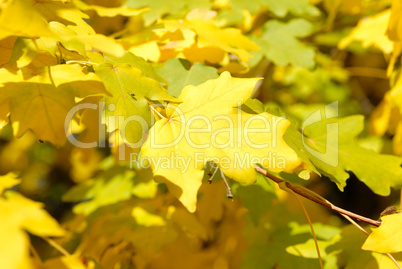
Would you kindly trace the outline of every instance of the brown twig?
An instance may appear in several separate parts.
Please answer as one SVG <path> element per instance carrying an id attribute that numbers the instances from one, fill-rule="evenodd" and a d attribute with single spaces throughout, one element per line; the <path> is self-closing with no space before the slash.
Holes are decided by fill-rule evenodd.
<path id="1" fill-rule="evenodd" d="M 299 188 L 298 188 L 283 180 L 269 173 L 264 169 L 256 165 L 254 168 L 258 172 L 266 177 L 270 178 L 272 180 L 277 183 L 282 183 L 286 184 L 286 187 L 291 190 L 295 193 L 308 199 L 316 203 L 326 207 L 339 213 L 369 224 L 379 227 L 382 223 L 379 221 L 373 220 L 369 218 L 365 217 L 343 209 L 332 204 L 328 202 L 318 198 L 319 196 L 320 195 L 314 196 L 305 192 Z"/>

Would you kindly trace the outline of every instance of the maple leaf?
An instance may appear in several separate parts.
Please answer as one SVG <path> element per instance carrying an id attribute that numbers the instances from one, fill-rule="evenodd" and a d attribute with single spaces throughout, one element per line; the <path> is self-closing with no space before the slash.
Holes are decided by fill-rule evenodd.
<path id="1" fill-rule="evenodd" d="M 29 68 L 18 70 L 15 74 L 3 69 L 1 71 L 1 80 L 0 103 L 8 99 L 10 100 L 10 118 L 14 127 L 15 136 L 22 136 L 29 128 L 37 135 L 39 139 L 49 141 L 57 145 L 61 145 L 65 143 L 66 137 L 64 126 L 67 114 L 75 105 L 74 97 L 84 97 L 89 95 L 108 94 L 97 76 L 92 73 L 87 73 L 78 65 L 55 65 L 57 66 L 45 67 L 34 70 Z"/>
<path id="2" fill-rule="evenodd" d="M 210 9 L 211 3 L 207 0 L 184 0 L 176 2 L 171 1 L 149 0 L 127 0 L 124 5 L 132 8 L 149 7 L 148 11 L 144 15 L 145 24 L 148 25 L 152 23 L 157 19 L 162 17 L 163 15 L 170 14 L 181 14 L 190 10 L 198 8 L 201 9 Z"/>
<path id="3" fill-rule="evenodd" d="M 62 200 L 69 202 L 77 202 L 84 201 L 74 207 L 73 211 L 77 214 L 83 214 L 88 215 L 100 207 L 107 205 L 116 203 L 130 198 L 133 186 L 133 180 L 136 172 L 117 166 L 109 170 L 104 172 L 95 178 L 85 181 L 81 184 L 75 186 L 63 195 Z"/>
<path id="4" fill-rule="evenodd" d="M 402 185 L 401 179 L 402 173 L 400 166 L 402 162 L 402 158 L 397 157 L 392 155 L 380 154 L 359 145 L 355 142 L 356 136 L 362 132 L 364 125 L 363 121 L 364 117 L 360 115 L 356 115 L 338 119 L 332 118 L 309 125 L 303 130 L 304 142 L 302 142 L 299 132 L 299 138 L 295 132 L 285 137 L 289 144 L 299 155 L 302 160 L 310 165 L 310 169 L 329 177 L 342 190 L 346 185 L 346 181 L 350 176 L 348 172 L 353 172 L 359 180 L 363 182 L 375 193 L 381 195 L 389 195 L 391 187 L 398 187 Z"/>
<path id="5" fill-rule="evenodd" d="M 217 47 L 227 52 L 232 53 L 238 56 L 243 63 L 246 63 L 251 56 L 248 51 L 257 50 L 260 48 L 257 45 L 242 34 L 240 29 L 233 28 L 229 28 L 221 29 L 214 25 L 212 21 L 208 21 L 197 19 L 183 21 L 183 24 L 189 27 L 197 33 L 198 39 L 198 48 L 200 48 L 208 46 Z M 191 57 L 191 52 L 186 53 Z M 193 56 L 197 57 L 196 55 Z"/>
<path id="6" fill-rule="evenodd" d="M 107 37 L 103 35 L 92 33 L 91 30 L 89 34 L 85 29 L 65 25 L 56 21 L 54 21 L 49 23 L 49 26 L 54 33 L 57 34 L 57 38 L 52 42 L 60 41 L 67 49 L 74 50 L 78 52 L 83 56 L 87 56 L 86 50 L 90 50 L 90 47 L 95 48 L 103 52 L 116 56 L 124 56 L 125 51 L 121 45 L 117 43 L 114 39 Z"/>
<path id="7" fill-rule="evenodd" d="M 116 7 L 110 8 L 112 7 L 105 7 L 97 5 L 89 5 L 86 3 L 82 1 L 78 0 L 73 0 L 72 3 L 78 8 L 83 11 L 94 10 L 99 16 L 104 17 L 114 17 L 120 15 L 129 17 L 134 16 L 141 14 L 147 10 L 147 8 L 135 9 L 131 8 L 127 6 Z"/>
<path id="8" fill-rule="evenodd" d="M 186 59 L 192 62 L 202 62 L 218 63 L 223 60 L 228 53 L 236 55 L 244 65 L 252 56 L 249 52 L 260 48 L 242 33 L 240 29 L 232 28 L 220 28 L 215 25 L 213 21 L 198 19 L 188 19 L 184 20 L 163 20 L 164 29 L 155 29 L 154 33 L 148 42 L 135 45 L 129 50 L 146 58 L 156 61 L 164 61 L 172 58 L 182 53 Z M 135 38 L 131 36 L 122 39 L 127 43 L 134 43 Z"/>
<path id="9" fill-rule="evenodd" d="M 9 63 L 12 53 L 15 41 L 16 41 L 16 37 L 10 37 L 0 40 L 0 67 L 4 66 L 5 64 Z"/>
<path id="10" fill-rule="evenodd" d="M 44 1 L 38 0 L 34 0 L 34 7 L 49 23 L 52 21 L 59 22 L 70 26 L 73 30 L 82 32 L 84 34 L 95 34 L 95 32 L 90 25 L 83 20 L 90 17 L 78 9 L 70 2 L 59 1 L 45 0 Z"/>
<path id="11" fill-rule="evenodd" d="M 148 100 L 159 101 L 157 100 L 177 101 L 175 98 L 168 95 L 165 89 L 160 86 L 159 80 L 163 81 L 163 79 L 157 75 L 151 66 L 141 58 L 136 56 L 129 52 L 123 57 L 118 58 L 108 55 L 104 58 L 102 63 L 94 67 L 95 72 L 103 81 L 106 88 L 114 96 L 105 98 L 106 104 L 106 115 L 116 118 L 115 116 L 124 116 L 123 121 L 116 121 L 116 126 L 108 125 L 109 133 L 120 128 L 121 134 L 125 142 L 136 144 L 141 147 L 143 140 L 143 135 L 148 129 L 151 123 L 151 115 Z M 127 122 L 126 121 L 134 118 L 135 119 Z"/>
<path id="12" fill-rule="evenodd" d="M 386 35 L 386 31 L 391 12 L 389 9 L 372 16 L 361 20 L 348 36 L 344 37 L 339 43 L 338 46 L 341 50 L 345 48 L 354 41 L 362 41 L 363 47 L 367 47 L 374 46 L 380 49 L 385 53 L 390 53 L 393 49 L 393 43 Z"/>
<path id="13" fill-rule="evenodd" d="M 402 232 L 400 228 L 402 221 L 402 214 L 398 213 L 388 215 L 381 217 L 382 222 L 380 227 L 372 229 L 372 233 L 368 237 L 364 243 L 361 249 L 383 253 L 387 253 L 402 252 Z"/>
<path id="14" fill-rule="evenodd" d="M 64 235 L 64 231 L 58 224 L 46 211 L 42 209 L 43 204 L 28 199 L 16 192 L 6 190 L 5 195 L 6 198 L 0 197 L 0 217 L 2 221 L 0 225 L 0 235 L 3 242 L 7 242 L 7 244 L 4 243 L 0 244 L 0 261 L 3 268 L 31 268 L 31 265 L 29 253 L 29 238 L 25 231 L 38 236 L 59 236 Z"/>
<path id="15" fill-rule="evenodd" d="M 400 33 L 401 26 L 401 22 L 402 24 L 400 13 L 402 6 L 402 1 L 398 0 L 394 0 L 392 4 L 391 14 L 389 18 L 389 21 L 387 29 L 387 34 L 390 40 L 395 41 L 400 41 L 402 40 L 401 31 Z"/>
<path id="16" fill-rule="evenodd" d="M 9 172 L 9 173 L 3 176 L 0 176 L 0 195 L 2 194 L 4 190 L 9 188 L 20 183 L 20 181 L 21 180 L 17 179 L 17 175 L 11 172 Z"/>
<path id="17" fill-rule="evenodd" d="M 252 40 L 258 44 L 261 48 L 261 51 L 251 53 L 258 58 L 262 53 L 270 60 L 279 65 L 286 65 L 290 63 L 299 66 L 307 68 L 313 66 L 315 53 L 313 49 L 298 40 L 297 37 L 305 37 L 311 34 L 313 27 L 311 23 L 303 19 L 294 19 L 285 24 L 276 20 L 270 20 L 264 25 L 262 37 L 258 38 L 254 37 Z"/>
<path id="18" fill-rule="evenodd" d="M 22 68 L 32 64 L 32 67 L 39 68 L 39 67 L 55 65 L 57 64 L 56 51 L 57 47 L 56 42 L 57 41 L 50 38 L 40 38 L 33 40 L 29 38 L 25 38 L 19 37 L 16 41 L 13 48 L 13 52 L 9 60 L 9 64 L 12 65 L 15 63 L 18 68 Z"/>
<path id="19" fill-rule="evenodd" d="M 41 36 L 54 36 L 54 33 L 50 30 L 46 21 L 38 11 L 33 7 L 33 3 L 28 0 L 12 0 L 2 4 L 2 8 L 0 16 L 0 25 L 2 25 L 0 32 L 0 39 L 10 36 L 22 36 L 31 37 L 35 38 Z"/>
<path id="20" fill-rule="evenodd" d="M 310 4 L 308 0 L 290 0 L 292 1 L 286 0 L 282 1 L 268 0 L 251 0 L 253 1 L 247 0 L 231 0 L 231 5 L 232 3 L 234 9 L 247 10 L 253 13 L 255 13 L 263 7 L 267 7 L 276 15 L 280 17 L 286 16 L 289 12 L 296 15 L 309 15 L 316 16 L 319 14 L 319 10 L 314 6 Z"/>
<path id="21" fill-rule="evenodd" d="M 166 183 L 172 194 L 177 197 L 190 212 L 194 212 L 196 207 L 196 197 L 204 174 L 203 170 L 204 164 L 208 161 L 213 160 L 225 174 L 237 181 L 244 183 L 253 183 L 257 180 L 253 165 L 259 163 L 273 171 L 285 171 L 290 172 L 297 168 L 301 163 L 294 151 L 284 142 L 282 136 L 289 124 L 287 120 L 265 113 L 258 115 L 247 114 L 236 109 L 249 98 L 258 79 L 246 79 L 232 78 L 228 72 L 224 72 L 218 79 L 210 80 L 198 86 L 186 85 L 178 99 L 183 102 L 175 107 L 167 105 L 166 118 L 159 119 L 151 129 L 147 140 L 142 149 L 143 156 L 149 158 L 151 163 L 156 180 Z M 274 129 L 260 129 L 267 123 L 275 125 Z M 261 131 L 249 133 L 242 131 L 247 128 Z M 242 164 L 236 163 L 235 158 L 242 159 Z M 271 154 L 278 155 L 272 159 L 266 158 Z M 168 165 L 159 163 L 167 160 L 171 161 Z M 283 160 L 282 167 L 278 161 Z M 184 138 L 182 133 L 186 133 Z"/>
<path id="22" fill-rule="evenodd" d="M 217 70 L 212 67 L 206 66 L 200 63 L 195 63 L 190 67 L 190 62 L 180 59 L 172 59 L 167 61 L 165 65 L 156 69 L 157 73 L 163 77 L 166 78 L 169 83 L 168 88 L 168 92 L 170 96 L 178 97 L 183 89 L 186 85 L 192 85 L 196 86 L 204 82 L 209 79 L 213 79 L 218 77 Z"/>

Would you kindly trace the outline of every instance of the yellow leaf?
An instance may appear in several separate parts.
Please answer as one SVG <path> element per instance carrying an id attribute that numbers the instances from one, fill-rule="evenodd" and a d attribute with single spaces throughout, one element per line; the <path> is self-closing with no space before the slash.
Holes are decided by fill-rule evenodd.
<path id="1" fill-rule="evenodd" d="M 390 96 L 389 92 L 387 92 L 382 102 L 376 107 L 371 116 L 370 121 L 370 130 L 373 134 L 378 135 L 384 135 L 388 129 L 389 124 L 392 112 L 395 108 L 390 97 Z"/>
<path id="2" fill-rule="evenodd" d="M 156 41 L 150 41 L 152 42 L 148 42 L 137 45 L 130 48 L 131 49 L 128 50 L 137 56 L 144 58 L 145 60 L 149 60 L 157 63 L 161 55 L 161 53 L 158 46 Z"/>
<path id="3" fill-rule="evenodd" d="M 378 228 L 372 229 L 372 232 L 367 239 L 363 245 L 361 249 L 383 253 L 387 253 L 402 252 L 402 230 L 400 229 L 402 221 L 402 214 L 398 213 L 396 214 L 388 215 L 382 217 L 382 225 Z"/>
<path id="4" fill-rule="evenodd" d="M 57 40 L 60 40 L 61 42 L 67 49 L 74 50 L 85 56 L 86 54 L 85 50 L 91 50 L 93 47 L 103 52 L 108 53 L 117 57 L 123 56 L 125 52 L 124 48 L 113 39 L 100 34 L 90 33 L 82 29 L 70 26 L 66 26 L 58 22 L 52 22 L 48 24 L 52 30 L 58 35 Z"/>
<path id="5" fill-rule="evenodd" d="M 231 28 L 221 29 L 215 26 L 212 22 L 209 21 L 197 20 L 184 21 L 185 24 L 196 32 L 198 36 L 198 42 L 202 42 L 222 49 L 227 52 L 231 53 L 238 56 L 243 63 L 246 63 L 251 56 L 248 51 L 257 50 L 260 48 L 257 45 L 242 34 L 240 29 Z"/>
<path id="6" fill-rule="evenodd" d="M 20 181 L 21 180 L 17 179 L 17 175 L 11 172 L 9 172 L 9 173 L 3 176 L 0 176 L 0 194 L 2 194 L 4 190 L 20 183 Z"/>
<path id="7" fill-rule="evenodd" d="M 400 0 L 393 0 L 391 14 L 389 20 L 387 32 L 389 39 L 393 41 L 402 41 L 402 31 L 401 33 L 402 27 L 401 11 L 402 9 L 402 1 Z"/>
<path id="8" fill-rule="evenodd" d="M 399 156 L 401 156 L 402 154 L 402 121 L 400 120 L 397 125 L 396 127 L 395 134 L 392 141 L 393 149 L 394 153 Z"/>
<path id="9" fill-rule="evenodd" d="M 74 116 L 74 113 L 69 113 L 75 105 L 74 97 L 84 97 L 89 95 L 104 94 L 108 94 L 97 76 L 92 73 L 85 73 L 79 65 L 58 65 L 47 67 L 34 70 L 30 69 L 20 69 L 15 74 L 4 69 L 0 70 L 1 74 L 0 81 L 2 90 L 0 93 L 0 103 L 10 98 L 10 118 L 13 125 L 16 136 L 21 136 L 30 128 L 40 139 L 49 141 L 57 145 L 62 145 L 66 141 L 65 126 L 65 120 L 68 120 L 67 115 Z"/>
<path id="10" fill-rule="evenodd" d="M 141 14 L 148 10 L 148 8 L 146 8 L 136 9 L 125 6 L 118 7 L 112 8 L 95 5 L 89 5 L 82 1 L 78 0 L 72 0 L 73 4 L 80 9 L 85 11 L 90 10 L 94 10 L 99 16 L 104 17 L 114 17 L 120 15 L 129 17 L 134 16 L 140 15 Z"/>
<path id="11" fill-rule="evenodd" d="M 140 225 L 148 227 L 153 226 L 162 226 L 166 225 L 166 224 L 165 220 L 161 217 L 157 215 L 150 213 L 142 208 L 140 207 L 134 207 L 132 211 L 132 215 L 137 223 Z"/>
<path id="12" fill-rule="evenodd" d="M 9 100 L 6 100 L 0 104 L 0 131 L 8 124 L 9 120 Z"/>
<path id="13" fill-rule="evenodd" d="M 2 8 L 0 16 L 0 23 L 1 27 L 0 34 L 0 39 L 10 36 L 22 36 L 35 38 L 41 36 L 54 36 L 54 33 L 50 30 L 46 21 L 41 15 L 34 7 L 33 1 L 25 0 L 11 0 L 6 2 Z"/>
<path id="14" fill-rule="evenodd" d="M 29 250 L 29 240 L 28 235 L 23 232 L 19 227 L 12 224 L 3 220 L 0 226 L 0 237 L 2 242 L 0 245 L 0 263 L 3 269 L 29 269 L 33 268 L 33 267 L 30 261 Z M 8 216 L 1 216 L 6 218 Z M 2 215 L 0 210 L 0 215 Z"/>
<path id="15" fill-rule="evenodd" d="M 18 68 L 22 68 L 32 63 L 36 68 L 46 66 L 57 65 L 57 59 L 55 56 L 56 48 L 57 50 L 56 40 L 49 38 L 39 38 L 34 40 L 27 38 L 18 38 L 14 46 L 13 51 L 20 51 L 19 55 L 13 54 L 10 60 L 10 64 L 14 64 L 14 61 Z"/>
<path id="16" fill-rule="evenodd" d="M 34 0 L 35 4 L 35 7 L 45 19 L 49 22 L 53 21 L 58 22 L 62 22 L 65 24 L 70 26 L 75 32 L 79 31 L 86 34 L 95 34 L 95 32 L 92 28 L 84 19 L 88 19 L 90 17 L 85 14 L 75 7 L 71 2 L 65 1 L 48 1 Z"/>
<path id="17" fill-rule="evenodd" d="M 289 123 L 286 119 L 274 116 L 267 113 L 253 115 L 242 112 L 238 109 L 251 95 L 258 78 L 245 79 L 237 78 L 232 78 L 228 72 L 224 72 L 218 79 L 210 80 L 198 86 L 186 86 L 179 97 L 182 103 L 176 106 L 169 104 L 166 110 L 166 117 L 156 122 L 151 129 L 147 140 L 142 149 L 143 156 L 149 158 L 156 180 L 166 183 L 171 193 L 178 198 L 190 212 L 194 212 L 196 208 L 197 195 L 204 173 L 203 168 L 206 162 L 214 161 L 224 173 L 233 179 L 243 183 L 254 183 L 256 179 L 256 173 L 253 168 L 255 164 L 260 164 L 272 171 L 279 172 L 283 171 L 292 172 L 302 164 L 295 152 L 285 143 L 282 137 Z"/>
<path id="18" fill-rule="evenodd" d="M 393 49 L 393 42 L 387 37 L 386 33 L 388 22 L 390 17 L 391 11 L 388 9 L 377 14 L 371 17 L 366 18 L 362 19 L 349 35 L 341 40 L 338 47 L 342 49 L 346 48 L 348 45 L 354 41 L 362 41 L 363 47 L 367 47 L 374 46 L 380 49 L 385 53 L 391 53 Z"/>
<path id="19" fill-rule="evenodd" d="M 33 201 L 28 199 L 16 192 L 10 191 L 6 191 L 5 196 L 7 197 L 7 201 L 5 205 L 8 215 L 7 219 L 11 221 L 15 221 L 14 223 L 23 229 L 33 234 L 40 236 L 60 236 L 64 235 L 64 231 L 59 225 L 43 208 L 43 204 L 38 202 Z M 4 214 L 0 219 L 4 219 Z"/>
<path id="20" fill-rule="evenodd" d="M 0 67 L 4 65 L 9 63 L 10 59 L 13 49 L 14 44 L 16 40 L 16 37 L 10 37 L 0 40 Z"/>
<path id="21" fill-rule="evenodd" d="M 64 230 L 58 224 L 43 208 L 43 204 L 30 200 L 15 192 L 6 190 L 5 195 L 6 199 L 0 198 L 0 226 L 0 236 L 1 240 L 0 249 L 0 264 L 2 269 L 29 269 L 33 268 L 30 260 L 29 247 L 29 240 L 28 236 L 24 230 L 28 231 L 33 234 L 40 236 L 59 236 L 64 235 Z"/>

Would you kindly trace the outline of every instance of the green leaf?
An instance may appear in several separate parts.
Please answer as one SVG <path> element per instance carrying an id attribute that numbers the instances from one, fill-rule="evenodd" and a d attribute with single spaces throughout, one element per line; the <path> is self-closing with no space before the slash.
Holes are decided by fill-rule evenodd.
<path id="1" fill-rule="evenodd" d="M 293 19 L 286 24 L 276 20 L 269 20 L 264 26 L 262 36 L 258 38 L 254 36 L 251 40 L 261 47 L 261 51 L 251 52 L 256 58 L 260 58 L 261 53 L 262 54 L 277 65 L 284 65 L 291 64 L 307 68 L 314 66 L 314 58 L 315 54 L 314 50 L 297 39 L 301 37 L 306 37 L 312 33 L 313 25 L 309 22 L 303 19 Z"/>
<path id="2" fill-rule="evenodd" d="M 250 11 L 251 13 L 255 13 L 263 7 L 268 7 L 268 9 L 272 11 L 276 16 L 282 17 L 286 16 L 289 12 L 295 15 L 310 15 L 315 16 L 319 14 L 319 10 L 314 6 L 310 4 L 308 0 L 285 0 L 281 1 L 269 0 L 231 0 L 231 2 L 233 9 L 237 9 L 246 10 Z"/>
<path id="3" fill-rule="evenodd" d="M 72 188 L 62 196 L 62 200 L 68 202 L 82 202 L 74 207 L 73 211 L 77 214 L 82 213 L 87 215 L 93 212 L 100 207 L 107 205 L 117 203 L 115 202 L 126 200 L 130 198 L 132 194 L 133 180 L 136 172 L 123 167 L 116 166 L 104 172 L 97 177 L 86 181 Z"/>
<path id="4" fill-rule="evenodd" d="M 114 96 L 110 97 L 105 97 L 106 105 L 106 113 L 109 133 L 119 128 L 122 137 L 126 143 L 133 143 L 132 145 L 137 148 L 141 146 L 143 141 L 143 134 L 148 131 L 151 123 L 151 114 L 148 101 L 157 101 L 161 100 L 172 101 L 177 101 L 176 99 L 168 95 L 166 91 L 159 85 L 159 80 L 163 80 L 156 74 L 151 65 L 145 62 L 142 58 L 138 57 L 128 51 L 123 58 L 118 58 L 109 55 L 105 56 L 103 63 L 94 66 L 95 73 L 102 79 L 106 88 Z"/>
<path id="5" fill-rule="evenodd" d="M 175 58 L 175 59 L 168 60 L 164 66 L 156 68 L 157 73 L 164 78 L 169 82 L 168 88 L 168 92 L 170 96 L 178 97 L 183 89 L 186 85 L 191 85 L 196 86 L 210 79 L 214 79 L 218 77 L 217 71 L 215 68 L 207 66 L 197 62 L 190 66 L 190 62 L 180 59 Z"/>
<path id="6" fill-rule="evenodd" d="M 187 12 L 193 9 L 209 9 L 211 5 L 209 0 L 187 0 L 175 1 L 153 0 L 128 0 L 124 5 L 132 8 L 149 7 L 149 9 L 144 15 L 145 24 L 149 25 L 155 21 L 159 18 L 161 18 L 165 15 L 170 14 L 175 15 L 179 14 L 184 16 Z"/>
<path id="7" fill-rule="evenodd" d="M 353 225 L 348 225 L 343 228 L 339 240 L 332 245 L 327 247 L 325 251 L 330 252 L 334 251 L 338 252 L 338 264 L 339 268 L 351 269 L 358 268 L 378 268 L 377 263 L 373 257 L 372 253 L 361 250 L 361 246 L 365 240 L 366 236 Z"/>
<path id="8" fill-rule="evenodd" d="M 288 227 L 279 227 L 276 229 L 272 229 L 269 238 L 266 238 L 261 232 L 259 236 L 244 253 L 242 260 L 241 268 L 249 268 L 258 269 L 275 268 L 275 266 L 286 269 L 297 268 L 316 268 L 319 266 L 318 259 L 308 259 L 290 254 L 286 250 L 288 246 L 294 245 L 302 242 L 306 240 L 306 236 L 298 236 L 290 235 L 290 231 Z"/>
<path id="9" fill-rule="evenodd" d="M 242 203 L 248 210 L 251 218 L 255 225 L 258 224 L 263 214 L 265 214 L 272 204 L 272 200 L 276 197 L 275 190 L 272 184 L 266 182 L 265 177 L 260 174 L 257 174 L 257 181 L 255 184 L 246 186 L 240 185 L 237 189 L 237 196 L 239 196 L 242 201 Z"/>
<path id="10" fill-rule="evenodd" d="M 304 141 L 301 133 L 294 130 L 292 130 L 284 137 L 288 143 L 298 154 L 301 159 L 309 164 L 311 170 L 316 171 L 330 178 L 342 191 L 346 184 L 346 180 L 350 177 L 349 172 L 353 172 L 359 180 L 366 184 L 374 193 L 381 195 L 389 195 L 391 187 L 397 187 L 402 185 L 402 172 L 400 168 L 402 162 L 402 158 L 390 155 L 380 154 L 368 149 L 361 147 L 355 140 L 356 136 L 363 130 L 363 125 L 364 117 L 359 115 L 337 119 L 333 118 L 325 120 L 318 121 L 304 128 Z"/>

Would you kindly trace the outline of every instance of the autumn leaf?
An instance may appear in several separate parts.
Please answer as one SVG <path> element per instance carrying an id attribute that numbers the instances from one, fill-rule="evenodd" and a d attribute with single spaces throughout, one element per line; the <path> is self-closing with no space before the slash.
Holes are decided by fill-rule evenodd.
<path id="1" fill-rule="evenodd" d="M 364 243 L 361 249 L 383 253 L 387 253 L 402 252 L 402 232 L 400 229 L 400 225 L 402 222 L 402 214 L 397 213 L 395 214 L 387 215 L 380 218 L 382 222 L 380 227 L 372 229 L 372 232 Z"/>
<path id="2" fill-rule="evenodd" d="M 137 9 L 131 8 L 127 6 L 115 7 L 113 8 L 105 7 L 98 5 L 89 5 L 86 3 L 82 1 L 78 0 L 74 0 L 72 1 L 74 5 L 75 6 L 81 10 L 85 11 L 90 10 L 94 10 L 99 16 L 106 17 L 114 17 L 120 15 L 129 17 L 134 16 L 141 14 L 147 10 L 147 8 Z"/>
<path id="3" fill-rule="evenodd" d="M 248 10 L 255 14 L 260 8 L 268 7 L 276 16 L 282 17 L 286 16 L 289 12 L 296 15 L 309 15 L 316 16 L 319 14 L 319 10 L 315 7 L 308 2 L 310 1 L 302 0 L 289 1 L 257 0 L 251 0 L 253 1 L 245 0 L 231 0 L 231 5 L 232 3 L 234 9 L 243 10 Z"/>
<path id="4" fill-rule="evenodd" d="M 149 137 L 142 148 L 142 155 L 150 159 L 156 180 L 166 183 L 171 192 L 185 205 L 190 212 L 194 212 L 196 207 L 196 197 L 204 173 L 202 168 L 207 161 L 214 161 L 226 175 L 237 181 L 250 184 L 256 182 L 256 175 L 253 165 L 258 163 L 273 171 L 279 172 L 284 171 L 290 172 L 297 168 L 301 163 L 294 151 L 284 142 L 282 136 L 289 124 L 287 120 L 265 113 L 258 115 L 247 114 L 236 109 L 249 98 L 258 79 L 244 79 L 232 78 L 228 72 L 224 72 L 218 79 L 210 80 L 198 86 L 185 86 L 178 99 L 183 102 L 175 107 L 167 106 L 166 117 L 156 122 L 150 131 Z M 242 131 L 247 121 L 251 130 L 260 130 L 260 132 L 252 132 L 246 134 Z M 244 163 L 235 167 L 236 163 L 228 160 L 241 159 Z M 170 159 L 170 164 L 160 163 Z M 266 129 L 266 123 L 271 126 Z M 250 155 L 255 159 L 249 159 Z M 272 127 L 276 129 L 268 129 Z"/>
<path id="5" fill-rule="evenodd" d="M 202 9 L 209 9 L 211 5 L 209 1 L 205 0 L 183 0 L 178 2 L 154 0 L 140 0 L 142 1 L 134 0 L 127 0 L 124 5 L 133 8 L 142 8 L 147 7 L 149 8 L 145 14 L 143 15 L 145 20 L 146 25 L 150 25 L 152 23 L 157 19 L 167 14 L 177 14 L 197 8 Z"/>
<path id="6" fill-rule="evenodd" d="M 14 186 L 20 183 L 20 181 L 21 180 L 17 179 L 17 175 L 11 172 L 3 176 L 0 176 L 0 194 L 2 194 L 4 190 Z"/>
<path id="7" fill-rule="evenodd" d="M 157 73 L 168 80 L 169 84 L 167 87 L 169 95 L 176 97 L 178 97 L 184 87 L 188 85 L 192 85 L 196 86 L 210 79 L 218 78 L 217 70 L 215 68 L 207 66 L 197 62 L 190 67 L 190 63 L 187 61 L 179 59 L 172 59 L 168 61 L 163 66 L 156 68 Z"/>
<path id="8" fill-rule="evenodd" d="M 350 176 L 348 172 L 353 172 L 359 180 L 363 182 L 374 192 L 380 195 L 389 195 L 392 187 L 397 187 L 401 186 L 401 171 L 400 167 L 402 159 L 392 155 L 380 154 L 354 143 L 355 137 L 363 131 L 363 116 L 356 115 L 340 119 L 330 118 L 324 121 L 318 121 L 310 125 L 303 129 L 303 134 L 298 134 L 303 137 L 303 141 L 294 131 L 291 135 L 286 135 L 286 140 L 293 149 L 298 152 L 300 157 L 304 162 L 309 163 L 312 170 L 327 176 L 342 190 L 346 185 L 346 181 Z"/>
<path id="9" fill-rule="evenodd" d="M 4 268 L 32 268 L 29 252 L 29 238 L 26 232 L 39 236 L 61 236 L 66 233 L 58 224 L 43 208 L 43 204 L 28 199 L 16 192 L 6 190 L 5 195 L 6 198 L 0 197 L 0 217 L 2 221 L 0 225 L 0 234 L 2 242 L 0 245 L 0 262 Z"/>
<path id="10" fill-rule="evenodd" d="M 94 67 L 95 72 L 103 81 L 106 88 L 113 96 L 105 98 L 106 104 L 106 116 L 112 119 L 107 122 L 114 121 L 115 125 L 109 124 L 108 131 L 111 132 L 120 128 L 120 134 L 126 143 L 136 144 L 136 148 L 140 147 L 143 142 L 143 135 L 148 129 L 151 123 L 151 114 L 148 101 L 152 100 L 157 101 L 177 101 L 175 98 L 168 95 L 165 89 L 160 86 L 159 80 L 163 81 L 163 79 L 157 75 L 151 66 L 141 58 L 127 52 L 124 57 L 117 58 L 107 55 L 102 62 Z"/>
<path id="11" fill-rule="evenodd" d="M 88 215 L 100 207 L 118 202 L 119 201 L 130 199 L 134 181 L 135 172 L 121 167 L 114 167 L 114 168 L 104 172 L 95 178 L 87 180 L 71 189 L 63 195 L 63 200 L 69 202 L 82 202 L 74 207 L 74 211 L 78 214 L 83 214 Z"/>
<path id="12" fill-rule="evenodd" d="M 390 53 L 393 49 L 393 43 L 386 35 L 386 31 L 391 12 L 390 10 L 386 10 L 371 17 L 365 18 L 359 22 L 349 35 L 343 38 L 340 42 L 338 46 L 341 50 L 342 49 L 346 48 L 351 42 L 356 41 L 361 41 L 364 48 L 372 46 L 376 47 L 380 49 L 385 53 Z"/>
<path id="13" fill-rule="evenodd" d="M 92 33 L 93 29 L 89 33 L 84 29 L 79 28 L 65 25 L 56 21 L 54 21 L 49 23 L 49 26 L 54 33 L 57 34 L 57 39 L 53 42 L 59 41 L 68 49 L 76 51 L 80 53 L 81 55 L 86 56 L 86 50 L 90 50 L 91 48 L 95 48 L 103 52 L 108 53 L 115 56 L 122 56 L 126 53 L 122 46 L 113 39 L 100 34 Z"/>
<path id="14" fill-rule="evenodd" d="M 4 69 L 1 70 L 1 80 L 0 103 L 8 99 L 10 100 L 10 115 L 11 121 L 14 125 L 14 131 L 17 137 L 22 135 L 29 129 L 33 131 L 39 139 L 50 141 L 56 145 L 60 145 L 64 144 L 66 140 L 65 127 L 65 121 L 68 114 L 75 105 L 74 97 L 85 97 L 91 95 L 108 94 L 95 74 L 86 72 L 78 65 L 58 65 L 50 67 L 46 67 L 34 70 L 28 68 L 19 70 L 15 73 L 10 72 Z M 73 112 L 71 116 L 75 116 Z"/>
<path id="15" fill-rule="evenodd" d="M 1 8 L 2 8 L 0 16 L 0 23 L 2 27 L 0 31 L 0 39 L 10 36 L 23 36 L 35 38 L 40 36 L 44 36 L 49 37 L 54 36 L 54 33 L 50 30 L 46 21 L 37 10 L 33 7 L 33 3 L 28 0 L 12 0 L 2 4 Z"/>
<path id="16" fill-rule="evenodd" d="M 251 39 L 254 41 L 261 47 L 261 51 L 251 53 L 256 57 L 260 59 L 262 54 L 270 60 L 279 65 L 284 65 L 291 64 L 307 68 L 314 66 L 314 57 L 315 53 L 313 49 L 307 45 L 299 41 L 297 38 L 309 36 L 313 29 L 313 25 L 309 22 L 303 19 L 294 19 L 285 24 L 279 21 L 271 20 L 266 23 L 263 28 L 263 32 L 261 37 Z"/>
<path id="17" fill-rule="evenodd" d="M 402 41 L 402 38 L 400 30 L 402 25 L 401 24 L 402 20 L 401 22 L 400 11 L 402 6 L 402 2 L 399 0 L 393 0 L 392 5 L 391 13 L 389 19 L 389 23 L 387 29 L 387 33 L 390 40 L 398 42 L 397 41 Z"/>

